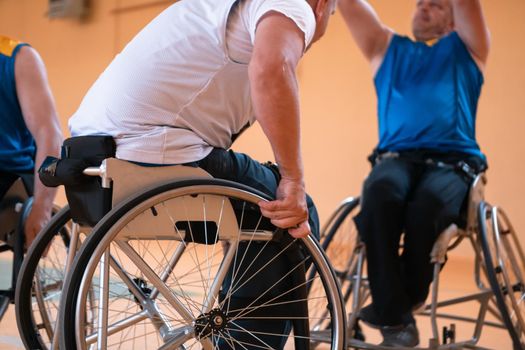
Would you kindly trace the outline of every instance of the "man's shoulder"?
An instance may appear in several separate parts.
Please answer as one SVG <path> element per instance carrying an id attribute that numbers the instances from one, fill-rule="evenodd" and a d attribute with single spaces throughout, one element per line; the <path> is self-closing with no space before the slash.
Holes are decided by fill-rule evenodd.
<path id="1" fill-rule="evenodd" d="M 19 45 L 23 44 L 23 42 L 9 37 L 0 35 L 0 54 L 10 57 L 12 56 L 15 50 Z"/>
<path id="2" fill-rule="evenodd" d="M 252 0 L 252 4 L 251 8 L 256 10 L 257 12 L 261 11 L 275 11 L 280 12 L 290 17 L 291 16 L 293 17 L 298 16 L 312 18 L 315 20 L 313 11 L 307 1 L 301 0 L 290 0 L 286 1 L 276 0 Z"/>
<path id="3" fill-rule="evenodd" d="M 293 21 L 305 35 L 305 47 L 309 46 L 314 35 L 316 27 L 316 22 L 314 13 L 308 2 L 301 0 L 290 0 L 286 1 L 278 0 L 251 0 L 250 7 L 250 15 L 252 18 L 251 34 L 253 39 L 255 34 L 255 30 L 260 18 L 270 12 L 277 12 L 287 17 Z"/>
<path id="4" fill-rule="evenodd" d="M 441 37 L 434 46 L 437 47 L 437 50 L 444 51 L 456 54 L 461 54 L 461 52 L 468 53 L 466 54 L 470 55 L 467 48 L 465 44 L 459 36 L 457 32 L 453 31 Z"/>

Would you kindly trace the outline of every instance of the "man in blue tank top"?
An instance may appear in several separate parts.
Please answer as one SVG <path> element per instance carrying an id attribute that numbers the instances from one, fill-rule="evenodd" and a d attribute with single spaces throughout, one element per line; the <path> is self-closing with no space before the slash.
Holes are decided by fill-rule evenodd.
<path id="1" fill-rule="evenodd" d="M 36 50 L 24 43 L 0 35 L 0 169 L 0 200 L 18 177 L 23 177 L 27 191 L 34 196 L 32 209 L 25 224 L 26 243 L 27 247 L 36 235 L 50 218 L 52 205 L 56 190 L 43 186 L 38 177 L 34 177 L 35 164 L 41 164 L 46 156 L 59 154 L 62 136 L 52 95 L 48 84 L 46 72 L 43 62 Z"/>
<path id="2" fill-rule="evenodd" d="M 361 211 L 355 219 L 360 234 L 366 245 L 372 303 L 361 311 L 360 318 L 366 323 L 381 329 L 384 346 L 416 346 L 420 340 L 412 312 L 425 302 L 432 279 L 432 268 L 429 256 L 436 237 L 452 223 L 462 225 L 462 210 L 470 183 L 470 177 L 457 169 L 459 164 L 466 165 L 474 173 L 485 168 L 485 159 L 475 139 L 475 121 L 477 105 L 483 81 L 483 71 L 489 50 L 489 36 L 479 0 L 418 0 L 412 24 L 415 41 L 395 33 L 383 24 L 369 4 L 363 0 L 341 0 L 339 6 L 345 20 L 357 44 L 371 64 L 378 101 L 379 143 L 371 159 L 374 166 L 364 185 Z M 405 232 L 403 252 L 399 254 L 401 232 Z"/>

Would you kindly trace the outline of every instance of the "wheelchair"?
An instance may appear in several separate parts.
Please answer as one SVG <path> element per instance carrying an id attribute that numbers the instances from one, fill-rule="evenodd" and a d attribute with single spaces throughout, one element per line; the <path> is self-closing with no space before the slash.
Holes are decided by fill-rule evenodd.
<path id="1" fill-rule="evenodd" d="M 430 296 L 430 302 L 420 308 L 418 314 L 429 317 L 431 333 L 427 347 L 417 348 L 430 350 L 453 349 L 485 349 L 477 345 L 484 325 L 508 330 L 515 350 L 525 349 L 525 257 L 515 232 L 506 214 L 501 208 L 491 205 L 484 200 L 485 174 L 479 174 L 470 188 L 466 229 L 459 229 L 454 223 L 440 234 L 429 258 L 434 265 L 434 273 Z M 358 318 L 359 311 L 369 299 L 370 293 L 366 272 L 366 248 L 359 238 L 353 219 L 359 208 L 359 197 L 350 197 L 343 201 L 332 215 L 322 232 L 321 244 L 331 262 L 342 289 L 343 301 L 348 312 L 347 319 L 347 346 L 354 349 L 392 349 L 366 343 Z M 446 253 L 459 245 L 463 241 L 468 241 L 474 250 L 474 278 L 478 291 L 472 294 L 447 300 L 440 300 L 439 295 L 439 273 L 446 260 Z M 440 312 L 441 309 L 467 302 L 479 302 L 477 317 L 470 318 L 463 315 Z M 454 320 L 473 325 L 473 333 L 470 338 L 459 340 L 456 336 L 456 325 L 443 326 L 440 333 L 438 320 L 442 323 L 447 320 Z M 330 324 L 320 323 L 313 328 L 320 331 L 329 329 Z M 309 291 L 312 299 L 317 292 L 317 285 L 313 284 Z M 321 317 L 326 311 L 319 307 L 316 311 Z"/>
<path id="2" fill-rule="evenodd" d="M 240 349 L 275 348 L 274 343 L 285 349 L 309 349 L 317 334 L 312 328 L 319 320 L 313 319 L 309 311 L 313 304 L 327 310 L 322 321 L 331 325 L 323 345 L 327 349 L 345 349 L 345 313 L 336 279 L 323 251 L 314 238 L 294 239 L 282 230 L 277 229 L 261 215 L 257 202 L 271 198 L 247 186 L 211 177 L 201 169 L 183 166 L 146 167 L 109 157 L 98 166 L 90 166 L 83 170 L 84 178 L 96 179 L 98 186 L 110 196 L 98 197 L 105 203 L 96 203 L 88 196 L 78 203 L 71 203 L 48 226 L 50 233 L 60 231 L 71 222 L 69 251 L 64 260 L 67 272 L 63 278 L 58 319 L 60 324 L 51 335 L 52 342 L 44 345 L 64 349 L 110 348 L 143 349 Z M 27 310 L 29 303 L 27 291 L 35 277 L 34 268 L 27 268 L 19 280 L 19 285 L 25 285 L 26 295 L 20 298 L 19 311 Z M 279 333 L 247 326 L 252 321 L 263 321 L 265 325 L 286 321 L 286 330 Z M 107 208 L 96 222 L 87 223 L 74 215 L 92 210 L 93 206 Z M 315 299 L 308 298 L 307 287 L 315 281 L 320 287 Z M 41 337 L 31 328 L 34 344 L 26 347 L 42 348 Z M 316 269 L 314 280 L 306 280 L 306 269 Z M 275 264 L 277 257 L 283 257 L 288 265 Z"/>
<path id="3" fill-rule="evenodd" d="M 0 291 L 0 321 L 9 304 L 15 302 L 17 290 L 17 278 L 21 274 L 24 257 L 24 225 L 31 208 L 33 199 L 30 195 L 34 176 L 17 177 L 0 202 L 0 241 L 4 243 L 0 244 L 0 253 L 12 254 L 11 284 L 8 289 Z M 49 278 L 45 276 L 42 269 L 34 281 L 29 287 L 30 298 L 34 301 L 34 305 L 21 317 L 34 328 L 50 328 L 56 314 L 56 309 L 53 305 L 52 293 L 54 288 L 49 283 Z M 58 262 L 60 248 L 68 245 L 64 235 L 63 239 L 52 242 L 49 246 L 46 256 L 26 256 L 31 260 L 36 260 L 38 265 L 43 266 Z M 59 212 L 56 204 L 53 208 L 53 213 Z"/>
<path id="4" fill-rule="evenodd" d="M 0 242 L 3 242 L 0 246 L 0 253 L 8 252 L 12 252 L 11 286 L 4 290 L 0 290 L 0 321 L 7 310 L 10 303 L 14 301 L 14 292 L 17 278 L 23 258 L 24 250 L 24 222 L 31 209 L 32 199 L 29 195 L 22 178 L 16 179 L 3 197 L 0 203 Z"/>

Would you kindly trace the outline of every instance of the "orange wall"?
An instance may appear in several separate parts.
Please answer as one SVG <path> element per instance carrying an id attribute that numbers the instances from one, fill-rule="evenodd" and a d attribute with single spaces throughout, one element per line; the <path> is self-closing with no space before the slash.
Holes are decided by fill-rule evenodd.
<path id="1" fill-rule="evenodd" d="M 299 68 L 302 105 L 303 150 L 308 190 L 316 201 L 323 222 L 345 196 L 358 194 L 362 181 L 370 168 L 365 159 L 377 141 L 375 110 L 376 102 L 368 66 L 352 41 L 340 17 L 337 13 L 333 18 L 326 37 L 309 51 Z M 91 0 L 91 14 L 86 20 L 50 20 L 45 17 L 47 0 L 1 0 L 0 5 L 0 33 L 16 37 L 29 42 L 40 52 L 45 61 L 65 133 L 67 119 L 76 108 L 88 88 L 112 58 L 139 29 L 168 4 L 155 0 Z M 525 0 L 482 1 L 492 35 L 492 50 L 486 73 L 486 82 L 480 103 L 478 119 L 478 139 L 490 162 L 487 199 L 506 207 L 525 243 L 525 218 L 522 205 L 525 189 L 521 182 L 525 168 L 525 119 L 523 113 L 525 109 L 525 48 L 522 44 L 525 33 Z M 402 33 L 408 33 L 413 1 L 370 0 L 386 24 Z M 236 142 L 234 149 L 248 153 L 260 160 L 272 159 L 271 150 L 258 127 L 253 127 Z M 129 6 L 154 3 L 149 7 L 134 11 L 115 11 Z"/>

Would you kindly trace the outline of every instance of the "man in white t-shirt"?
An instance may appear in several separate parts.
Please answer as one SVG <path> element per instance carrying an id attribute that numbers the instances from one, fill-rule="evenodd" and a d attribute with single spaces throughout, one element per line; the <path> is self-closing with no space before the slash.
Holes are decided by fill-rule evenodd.
<path id="1" fill-rule="evenodd" d="M 318 233 L 318 217 L 312 202 L 306 197 L 300 143 L 300 118 L 296 67 L 307 48 L 324 34 L 330 16 L 335 10 L 336 0 L 181 0 L 169 7 L 143 29 L 109 65 L 88 92 L 69 124 L 72 135 L 109 134 L 116 140 L 118 158 L 141 163 L 158 164 L 191 164 L 201 167 L 213 176 L 246 184 L 276 197 L 275 201 L 260 204 L 262 213 L 276 226 L 286 229 L 294 238 Z M 235 137 L 257 119 L 272 146 L 278 167 L 260 164 L 246 155 L 228 151 Z M 286 323 L 252 322 L 242 327 L 267 332 L 287 332 Z M 280 339 L 262 339 L 273 348 L 281 348 Z M 261 291 L 253 291 L 254 298 Z"/>

